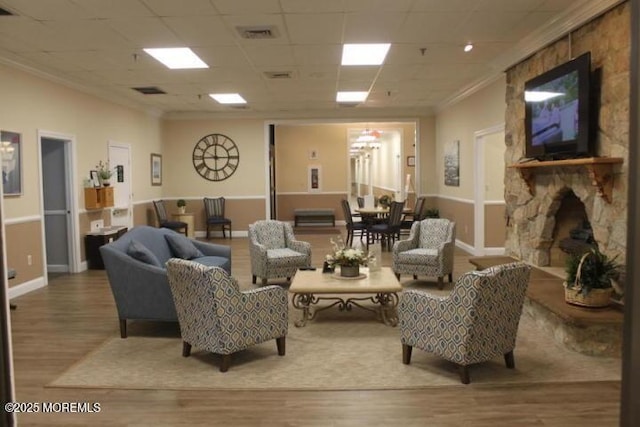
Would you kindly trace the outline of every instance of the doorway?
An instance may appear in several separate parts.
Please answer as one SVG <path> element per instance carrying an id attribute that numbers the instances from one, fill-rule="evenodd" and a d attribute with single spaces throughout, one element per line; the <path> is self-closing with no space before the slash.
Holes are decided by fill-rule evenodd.
<path id="1" fill-rule="evenodd" d="M 48 282 L 47 273 L 66 273 L 79 271 L 79 237 L 77 217 L 77 196 L 73 190 L 75 181 L 74 172 L 74 137 L 51 132 L 39 131 L 40 176 L 41 200 L 42 222 L 44 242 L 44 281 Z"/>
<path id="2" fill-rule="evenodd" d="M 504 253 L 504 238 L 506 238 L 506 227 L 500 227 L 496 221 L 486 222 L 487 215 L 486 211 L 490 210 L 492 212 L 488 217 L 492 218 L 496 217 L 495 213 L 505 206 L 504 197 L 504 123 L 475 132 L 474 137 L 475 178 L 474 231 L 474 255 L 478 256 L 489 255 L 500 255 Z M 505 234 L 501 240 L 500 232 Z"/>

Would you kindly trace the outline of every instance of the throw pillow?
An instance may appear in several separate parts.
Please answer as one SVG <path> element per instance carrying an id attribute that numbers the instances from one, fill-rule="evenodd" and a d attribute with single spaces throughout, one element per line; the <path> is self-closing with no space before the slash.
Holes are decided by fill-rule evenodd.
<path id="1" fill-rule="evenodd" d="M 194 258 L 203 257 L 204 255 L 201 251 L 197 249 L 190 239 L 180 234 L 176 233 L 172 233 L 170 234 L 166 234 L 165 237 L 175 257 L 189 260 Z"/>
<path id="2" fill-rule="evenodd" d="M 127 250 L 127 254 L 135 259 L 148 264 L 159 267 L 163 267 L 160 262 L 153 252 L 152 252 L 146 247 L 138 241 L 132 240 L 129 244 Z"/>

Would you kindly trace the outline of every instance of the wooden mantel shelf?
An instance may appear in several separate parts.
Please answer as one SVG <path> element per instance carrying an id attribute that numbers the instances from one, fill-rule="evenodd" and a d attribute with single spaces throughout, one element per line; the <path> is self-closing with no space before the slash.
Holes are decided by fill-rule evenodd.
<path id="1" fill-rule="evenodd" d="M 580 166 L 585 167 L 592 181 L 592 183 L 597 189 L 598 195 L 602 197 L 607 203 L 611 203 L 613 186 L 613 165 L 623 163 L 623 159 L 618 157 L 591 157 L 589 158 L 584 158 L 550 161 L 535 161 L 511 165 L 508 167 L 518 169 L 522 177 L 525 181 L 529 189 L 530 194 L 535 195 L 535 172 L 538 168 L 553 167 Z"/>

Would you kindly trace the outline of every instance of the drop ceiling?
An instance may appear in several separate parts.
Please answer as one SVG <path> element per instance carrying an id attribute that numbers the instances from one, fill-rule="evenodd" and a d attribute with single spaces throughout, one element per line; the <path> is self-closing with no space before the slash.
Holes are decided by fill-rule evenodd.
<path id="1" fill-rule="evenodd" d="M 427 114 L 495 78 L 507 67 L 577 25 L 618 2 L 585 0 L 182 0 L 0 0 L 0 6 L 15 16 L 0 16 L 0 62 L 14 66 L 106 99 L 156 112 L 167 117 L 209 114 L 220 115 L 279 117 L 307 117 L 338 116 L 346 110 L 334 101 L 337 91 L 370 91 L 367 101 L 347 110 L 350 116 L 389 116 Z M 344 67 L 340 64 L 342 43 L 376 43 L 390 42 L 392 46 L 383 66 Z M 170 70 L 143 52 L 143 48 L 188 46 L 209 65 L 208 69 Z M 206 95 L 238 91 L 247 101 L 247 106 L 241 110 L 218 104 Z M 237 27 L 268 28 L 272 37 L 243 38 Z M 146 95 L 132 88 L 154 87 L 166 93 Z M 462 51 L 467 41 L 476 46 L 469 54 Z"/>

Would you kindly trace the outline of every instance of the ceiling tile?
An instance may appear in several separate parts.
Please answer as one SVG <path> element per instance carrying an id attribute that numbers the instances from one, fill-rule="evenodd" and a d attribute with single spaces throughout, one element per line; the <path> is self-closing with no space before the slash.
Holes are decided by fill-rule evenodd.
<path id="1" fill-rule="evenodd" d="M 343 43 L 343 24 L 344 14 L 339 14 L 329 13 L 327 14 L 305 14 L 287 15 L 285 19 L 289 34 L 292 40 L 295 40 L 295 44 L 338 43 Z"/>
<path id="2" fill-rule="evenodd" d="M 236 34 L 234 34 L 226 26 L 224 21 L 219 16 L 200 16 L 196 17 L 174 17 L 162 18 L 166 24 L 186 46 L 194 47 L 195 46 L 202 46 L 235 45 Z"/>
<path id="3" fill-rule="evenodd" d="M 342 44 L 321 44 L 313 45 L 305 44 L 303 45 L 293 45 L 292 48 L 296 64 L 303 65 L 320 65 L 333 64 L 337 66 L 341 63 L 342 49 Z"/>
<path id="4" fill-rule="evenodd" d="M 241 15 L 274 14 L 281 13 L 282 11 L 278 0 L 243 1 L 233 0 L 211 0 L 216 9 L 222 14 L 227 15 Z"/>
<path id="5" fill-rule="evenodd" d="M 209 0 L 182 0 L 178 1 L 174 0 L 141 0 L 145 5 L 157 15 L 161 17 L 192 16 L 214 15 L 218 13 L 214 8 Z"/>
<path id="6" fill-rule="evenodd" d="M 384 43 L 393 41 L 396 35 L 402 28 L 406 17 L 406 13 L 384 12 L 353 13 L 346 15 L 344 29 L 344 43 Z"/>
<path id="7" fill-rule="evenodd" d="M 139 18 L 119 18 L 105 20 L 106 24 L 112 28 L 137 47 L 142 48 L 177 47 L 185 46 L 184 42 L 158 17 L 141 17 Z"/>
<path id="8" fill-rule="evenodd" d="M 345 4 L 344 0 L 321 0 L 323 1 L 315 0 L 280 0 L 283 12 L 288 13 L 314 13 L 345 12 Z"/>
<path id="9" fill-rule="evenodd" d="M 391 1 L 387 0 L 346 0 L 347 8 L 348 12 L 366 12 L 374 10 L 381 12 L 406 12 L 410 10 L 413 0 L 395 0 Z"/>
<path id="10" fill-rule="evenodd" d="M 76 4 L 90 14 L 94 18 L 138 17 L 154 16 L 154 13 L 139 0 L 110 0 L 106 1 L 102 0 L 73 0 Z"/>
<path id="11" fill-rule="evenodd" d="M 93 15 L 70 0 L 50 0 L 44 1 L 22 0 L 2 0 L 3 7 L 20 16 L 28 17 L 39 20 L 81 19 L 93 18 Z"/>

